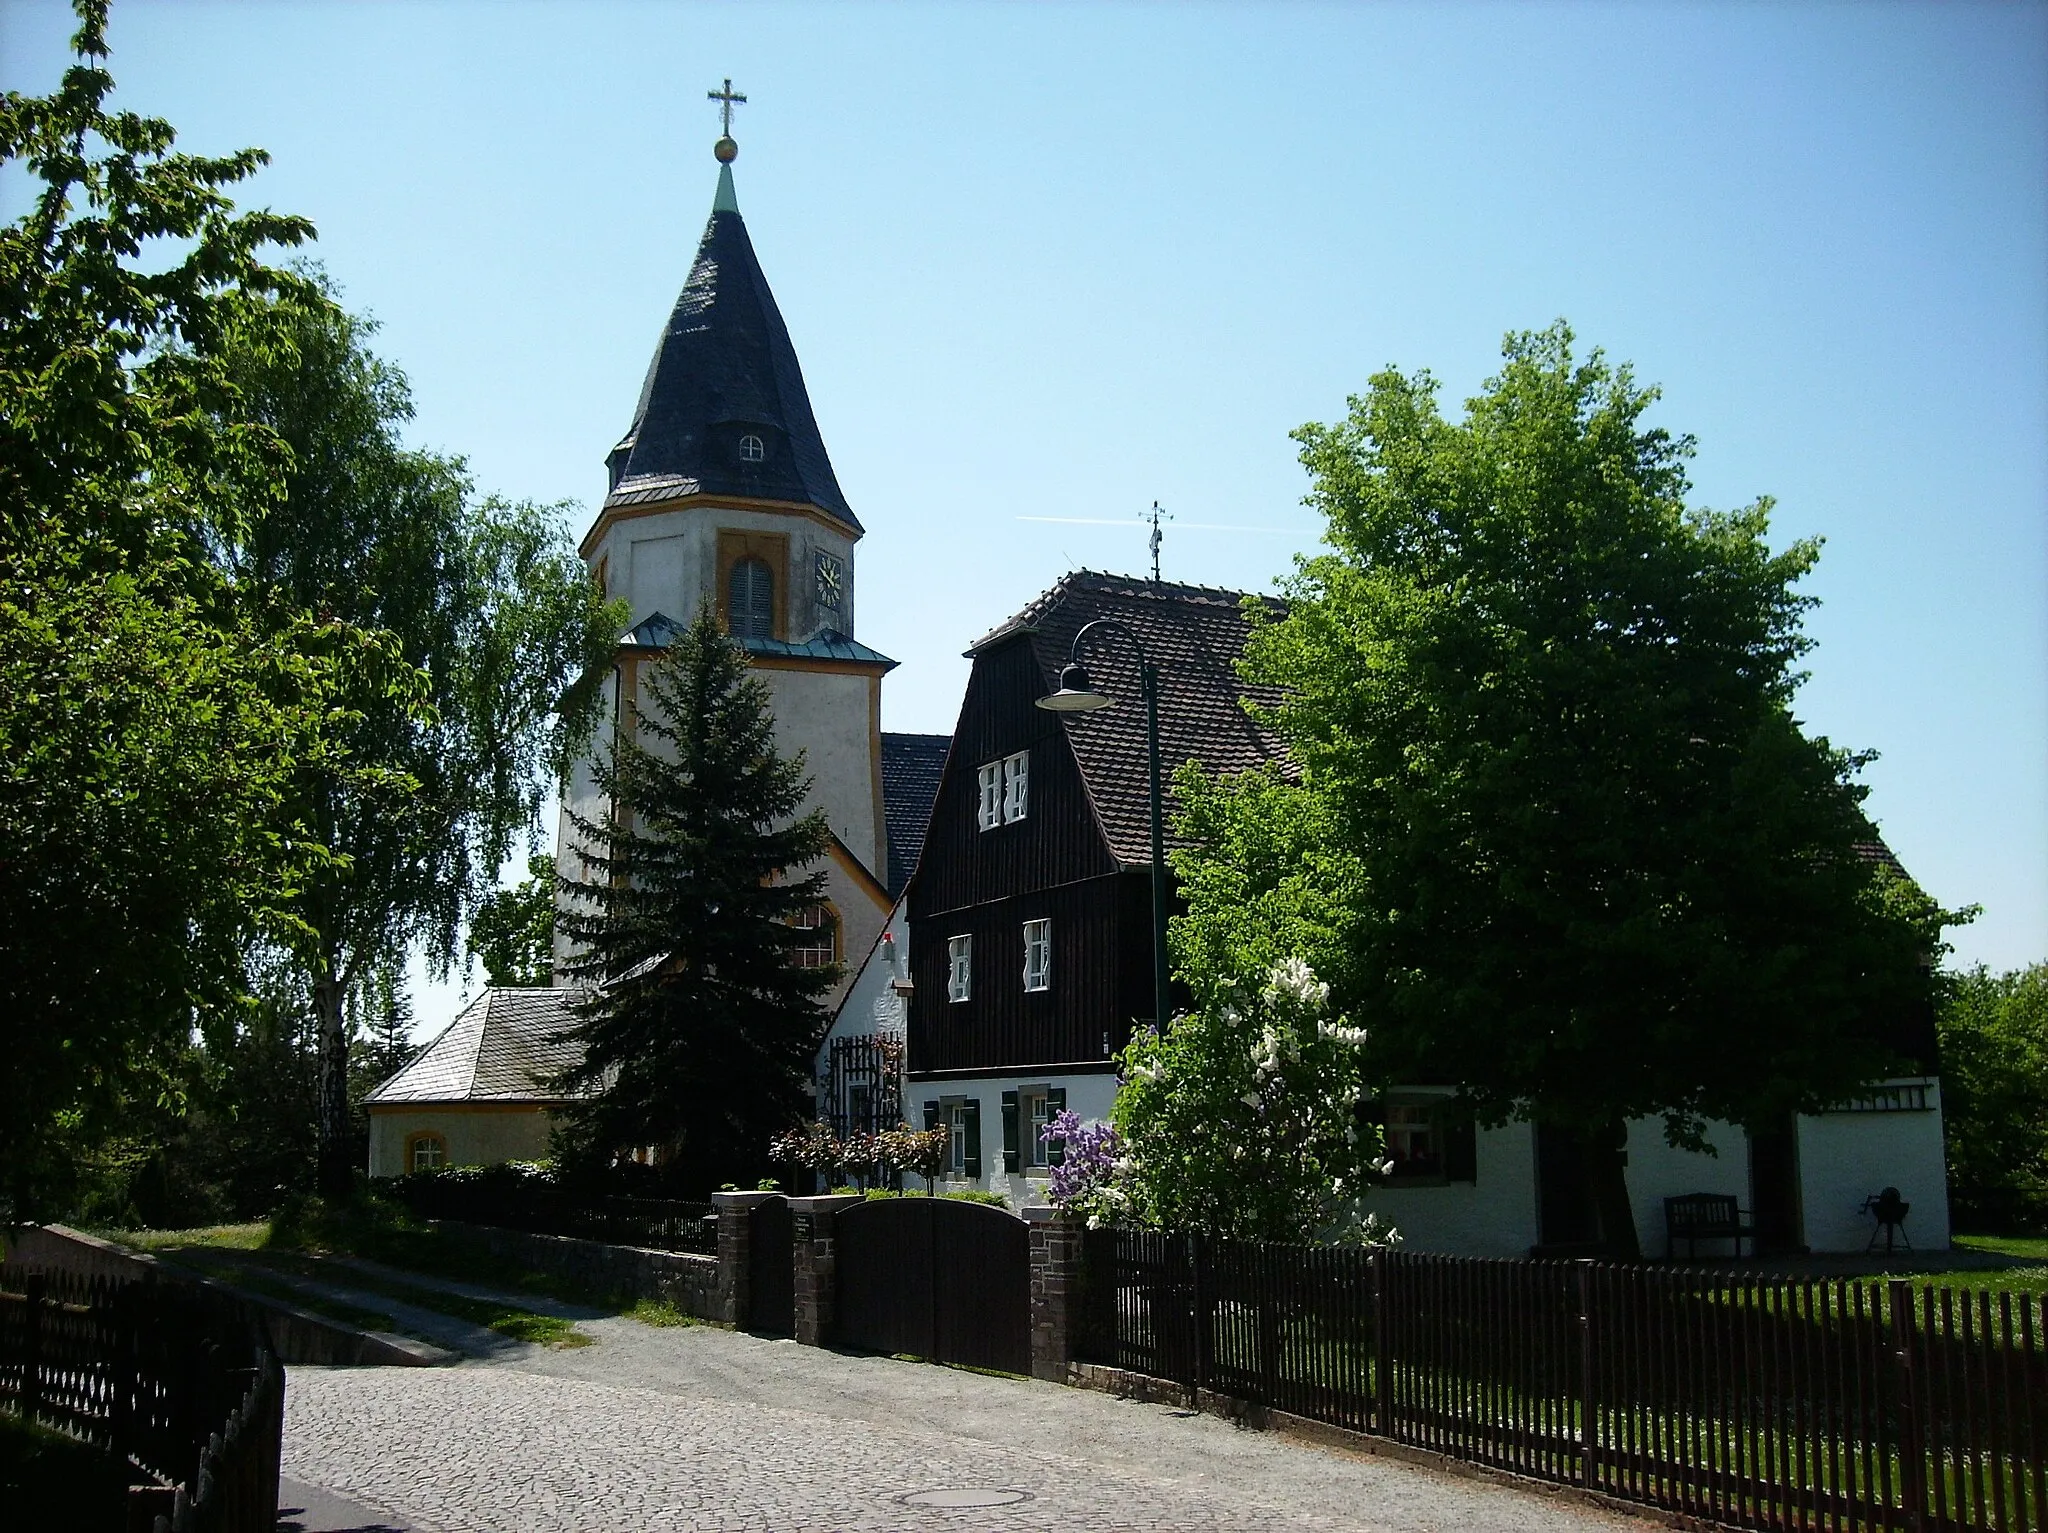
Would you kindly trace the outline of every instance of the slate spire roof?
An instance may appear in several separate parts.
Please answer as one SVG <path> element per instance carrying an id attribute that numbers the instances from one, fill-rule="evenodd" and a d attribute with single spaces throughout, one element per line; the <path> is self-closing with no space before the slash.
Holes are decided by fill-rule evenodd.
<path id="1" fill-rule="evenodd" d="M 645 379 L 631 426 L 607 460 L 611 481 L 605 504 L 609 508 L 709 493 L 813 505 L 858 533 L 862 530 L 841 492 L 811 408 L 796 354 L 737 207 L 729 165 L 721 165 L 718 193 L 687 280 L 665 326 Z"/>

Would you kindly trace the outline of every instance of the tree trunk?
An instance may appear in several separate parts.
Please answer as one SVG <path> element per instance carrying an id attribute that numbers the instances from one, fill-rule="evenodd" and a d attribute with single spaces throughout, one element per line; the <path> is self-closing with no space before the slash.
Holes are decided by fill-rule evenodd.
<path id="1" fill-rule="evenodd" d="M 331 964 L 325 977 L 315 983 L 313 996 L 318 1025 L 319 1083 L 317 1187 L 322 1197 L 346 1197 L 352 1189 L 355 1169 L 351 1140 L 348 1089 L 348 1039 L 344 1016 L 342 988 Z"/>
<path id="2" fill-rule="evenodd" d="M 1603 1245 L 1611 1259 L 1638 1260 L 1641 1254 L 1626 1177 L 1626 1124 L 1618 1123 L 1587 1133 L 1582 1140 L 1586 1173 Z"/>

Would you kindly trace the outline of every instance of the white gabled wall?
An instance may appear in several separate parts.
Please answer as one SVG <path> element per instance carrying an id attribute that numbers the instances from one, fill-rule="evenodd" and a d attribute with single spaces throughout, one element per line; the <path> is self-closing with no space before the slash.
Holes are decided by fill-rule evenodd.
<path id="1" fill-rule="evenodd" d="M 1884 1083 L 1888 1085 L 1926 1085 L 1930 1106 L 1925 1111 L 1829 1113 L 1797 1119 L 1799 1174 L 1807 1244 L 1816 1252 L 1863 1252 L 1876 1225 L 1861 1209 L 1865 1198 L 1893 1186 L 1912 1207 L 1903 1230 L 1917 1251 L 1945 1251 L 1950 1237 L 1940 1087 L 1937 1077 L 1915 1077 Z"/>
<path id="2" fill-rule="evenodd" d="M 848 944 L 845 958 L 853 974 L 836 1008 L 832 1022 L 816 1056 L 814 1075 L 822 1078 L 829 1062 L 829 1045 L 835 1038 L 887 1033 L 903 1036 L 907 1018 L 907 998 L 893 987 L 909 979 L 908 938 L 905 902 L 898 900 L 879 932 L 873 932 L 865 953 Z"/>
<path id="3" fill-rule="evenodd" d="M 1912 1207 L 1905 1230 L 1917 1250 L 1946 1250 L 1949 1227 L 1938 1080 L 1924 1077 L 1898 1084 L 1927 1085 L 1931 1106 L 1927 1111 L 1831 1113 L 1796 1120 L 1804 1244 L 1817 1253 L 1862 1253 L 1876 1226 L 1860 1209 L 1867 1196 L 1894 1185 Z M 1408 1249 L 1471 1256 L 1522 1256 L 1538 1241 L 1538 1191 L 1534 1131 L 1530 1124 L 1520 1122 L 1477 1132 L 1477 1182 L 1376 1189 L 1363 1207 L 1395 1225 Z M 1669 1258 L 1664 1199 L 1699 1192 L 1730 1194 L 1746 1213 L 1752 1206 L 1748 1136 L 1736 1125 L 1715 1121 L 1705 1127 L 1714 1155 L 1676 1149 L 1665 1142 L 1661 1118 L 1632 1121 L 1628 1141 L 1628 1183 L 1640 1246 L 1646 1258 Z M 1702 1242 L 1700 1259 L 1726 1258 L 1729 1246 Z"/>
<path id="4" fill-rule="evenodd" d="M 1537 1239 L 1534 1130 L 1527 1122 L 1512 1122 L 1498 1128 L 1480 1128 L 1475 1135 L 1476 1180 L 1439 1185 L 1377 1188 L 1363 1200 L 1363 1209 L 1396 1227 L 1405 1249 L 1477 1257 L 1524 1256 Z"/>

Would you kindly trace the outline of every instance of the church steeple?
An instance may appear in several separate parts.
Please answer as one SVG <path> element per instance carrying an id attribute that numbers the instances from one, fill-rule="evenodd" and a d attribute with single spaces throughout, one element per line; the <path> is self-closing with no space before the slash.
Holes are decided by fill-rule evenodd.
<path id="1" fill-rule="evenodd" d="M 631 427 L 607 459 L 611 480 L 605 506 L 641 505 L 700 493 L 815 506 L 857 534 L 863 531 L 841 492 L 809 403 L 798 359 L 740 215 L 732 175 L 737 146 L 730 136 L 730 105 L 745 98 L 731 93 L 729 80 L 722 96 L 727 128 L 714 149 L 721 166 L 713 207 L 692 267 L 649 365 Z"/>

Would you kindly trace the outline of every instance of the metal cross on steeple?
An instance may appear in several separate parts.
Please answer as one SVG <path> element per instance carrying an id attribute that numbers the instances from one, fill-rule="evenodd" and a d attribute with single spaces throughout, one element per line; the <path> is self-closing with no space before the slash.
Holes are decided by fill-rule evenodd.
<path id="1" fill-rule="evenodd" d="M 1171 514 L 1164 512 L 1155 499 L 1150 514 L 1143 519 L 1149 521 L 1151 528 L 1149 540 L 1152 560 L 1152 581 L 1157 584 L 1161 580 L 1160 559 L 1162 536 L 1160 525 L 1162 520 L 1172 520 Z"/>
<path id="2" fill-rule="evenodd" d="M 720 91 L 707 92 L 707 98 L 721 103 L 722 136 L 731 138 L 732 110 L 736 104 L 744 104 L 748 98 L 743 94 L 733 92 L 731 79 L 727 76 Z"/>

